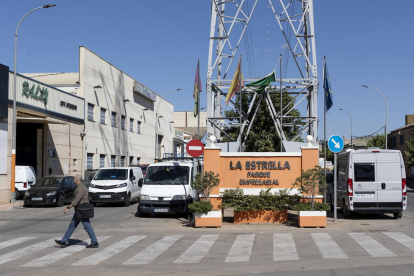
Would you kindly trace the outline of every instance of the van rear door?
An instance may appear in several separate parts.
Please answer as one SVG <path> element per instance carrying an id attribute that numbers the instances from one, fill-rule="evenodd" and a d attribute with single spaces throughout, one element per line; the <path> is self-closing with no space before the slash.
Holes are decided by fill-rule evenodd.
<path id="1" fill-rule="evenodd" d="M 377 165 L 377 175 L 378 179 L 377 183 L 378 199 L 378 208 L 402 208 L 402 164 L 399 152 L 380 152 L 376 153 Z"/>
<path id="2" fill-rule="evenodd" d="M 352 156 L 353 176 L 353 193 L 354 191 L 353 205 L 355 209 L 362 208 L 377 208 L 378 195 L 377 194 L 376 167 L 376 159 L 375 154 L 369 153 L 356 153 L 351 155 Z"/>

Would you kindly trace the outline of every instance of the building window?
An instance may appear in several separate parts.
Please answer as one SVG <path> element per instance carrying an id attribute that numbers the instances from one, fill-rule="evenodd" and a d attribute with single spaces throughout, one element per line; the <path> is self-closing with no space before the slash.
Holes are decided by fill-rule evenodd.
<path id="1" fill-rule="evenodd" d="M 391 146 L 394 146 L 395 148 L 396 144 L 396 137 L 392 137 L 391 142 Z"/>
<path id="2" fill-rule="evenodd" d="M 77 159 L 73 159 L 73 166 L 72 167 L 73 171 L 77 171 Z"/>
<path id="3" fill-rule="evenodd" d="M 95 154 L 91 153 L 87 153 L 87 169 L 89 170 L 93 169 L 93 155 Z"/>
<path id="4" fill-rule="evenodd" d="M 123 167 L 125 166 L 125 156 L 121 156 L 120 162 L 120 166 Z"/>
<path id="5" fill-rule="evenodd" d="M 121 129 L 125 130 L 125 125 L 126 117 L 122 115 L 121 116 Z"/>
<path id="6" fill-rule="evenodd" d="M 130 156 L 129 161 L 129 165 L 133 165 L 134 163 L 134 157 L 132 156 Z"/>
<path id="7" fill-rule="evenodd" d="M 94 121 L 94 105 L 89 103 L 88 104 L 88 120 L 90 121 Z"/>
<path id="8" fill-rule="evenodd" d="M 116 127 L 116 114 L 118 113 L 114 112 L 111 112 L 111 125 L 112 127 Z"/>
<path id="9" fill-rule="evenodd" d="M 100 123 L 102 124 L 106 124 L 106 109 L 102 108 L 101 107 L 100 118 Z"/>
<path id="10" fill-rule="evenodd" d="M 137 157 L 136 161 L 137 159 L 137 163 L 135 164 L 140 164 L 140 159 L 142 158 L 138 157 Z"/>
<path id="11" fill-rule="evenodd" d="M 130 131 L 133 132 L 133 127 L 134 119 L 130 118 Z"/>
<path id="12" fill-rule="evenodd" d="M 111 167 L 115 167 L 116 156 L 115 155 L 111 155 Z"/>
<path id="13" fill-rule="evenodd" d="M 400 145 L 404 145 L 404 135 L 400 135 Z"/>
<path id="14" fill-rule="evenodd" d="M 100 168 L 106 167 L 105 166 L 105 155 L 101 154 L 100 157 Z"/>
<path id="15" fill-rule="evenodd" d="M 137 121 L 137 133 L 140 134 L 141 134 L 141 122 L 139 121 Z"/>

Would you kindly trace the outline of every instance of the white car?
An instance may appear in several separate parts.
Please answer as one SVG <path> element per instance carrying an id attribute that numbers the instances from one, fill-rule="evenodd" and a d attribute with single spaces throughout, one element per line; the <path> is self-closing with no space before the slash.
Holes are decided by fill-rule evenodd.
<path id="1" fill-rule="evenodd" d="M 15 198 L 17 199 L 24 195 L 27 190 L 33 185 L 36 184 L 36 175 L 34 170 L 33 167 L 29 166 L 16 166 L 15 169 Z"/>
<path id="2" fill-rule="evenodd" d="M 113 167 L 111 168 L 101 168 L 93 178 L 89 187 L 89 195 L 95 205 L 98 203 L 121 203 L 125 206 L 129 206 L 131 201 L 135 199 L 138 199 L 141 193 L 141 188 L 143 180 L 143 176 L 141 168 L 137 167 Z"/>

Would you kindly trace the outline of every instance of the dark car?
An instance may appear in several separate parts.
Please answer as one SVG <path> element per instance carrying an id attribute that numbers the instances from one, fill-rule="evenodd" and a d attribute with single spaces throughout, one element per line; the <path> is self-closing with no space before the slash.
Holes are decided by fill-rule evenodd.
<path id="1" fill-rule="evenodd" d="M 83 182 L 84 185 L 89 189 L 92 180 L 98 171 L 99 170 L 88 170 L 86 171 L 85 172 L 85 176 Z"/>
<path id="2" fill-rule="evenodd" d="M 48 205 L 63 206 L 64 204 L 73 200 L 74 192 L 76 186 L 74 183 L 74 176 L 49 176 L 37 180 L 36 184 L 26 191 L 24 198 L 24 206 L 43 206 Z"/>
<path id="3" fill-rule="evenodd" d="M 142 170 L 143 175 L 145 178 L 148 167 L 151 164 L 135 164 L 133 165 L 128 166 L 131 167 L 140 167 Z"/>

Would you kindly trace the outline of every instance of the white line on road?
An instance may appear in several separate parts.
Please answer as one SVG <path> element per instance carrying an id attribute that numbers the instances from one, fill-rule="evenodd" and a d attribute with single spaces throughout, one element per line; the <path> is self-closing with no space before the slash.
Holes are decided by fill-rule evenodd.
<path id="1" fill-rule="evenodd" d="M 203 235 L 184 252 L 175 262 L 176 263 L 199 263 L 204 257 L 210 249 L 218 237 L 220 235 L 216 234 L 218 235 Z"/>
<path id="2" fill-rule="evenodd" d="M 250 257 L 252 250 L 255 238 L 255 234 L 247 234 L 245 235 L 238 235 L 234 243 L 233 244 L 231 249 L 226 258 L 225 262 L 248 262 L 250 259 Z"/>
<path id="3" fill-rule="evenodd" d="M 81 266 L 96 265 L 106 260 L 122 251 L 143 239 L 147 237 L 145 236 L 130 236 L 121 241 L 110 246 L 106 248 L 101 251 L 94 254 L 83 259 L 82 259 L 76 263 L 72 264 L 72 266 Z"/>
<path id="4" fill-rule="evenodd" d="M 21 237 L 17 238 L 0 243 L 0 249 L 3 249 L 17 244 L 36 238 L 34 237 Z"/>
<path id="5" fill-rule="evenodd" d="M 26 264 L 25 264 L 20 267 L 44 267 L 55 262 L 67 257 L 73 254 L 81 251 L 85 249 L 87 244 L 91 243 L 89 238 L 88 240 L 82 241 L 75 244 L 62 249 L 58 251 L 42 257 Z M 98 237 L 98 241 L 103 241 L 111 237 L 107 236 L 104 236 L 102 237 Z"/>
<path id="6" fill-rule="evenodd" d="M 38 243 L 9 253 L 0 256 L 0 264 L 2 264 L 19 258 L 38 251 L 46 248 L 55 244 L 54 239 L 49 239 L 49 240 Z"/>
<path id="7" fill-rule="evenodd" d="M 274 257 L 274 261 L 291 260 L 299 260 L 298 254 L 296 248 L 295 242 L 292 234 L 274 234 L 273 241 Z"/>
<path id="8" fill-rule="evenodd" d="M 414 239 L 400 232 L 384 232 L 384 234 L 400 243 L 401 244 L 405 246 L 414 251 Z"/>
<path id="9" fill-rule="evenodd" d="M 348 233 L 349 237 L 350 236 L 361 246 L 373 257 L 394 257 L 397 256 L 381 244 L 369 236 L 363 233 Z"/>
<path id="10" fill-rule="evenodd" d="M 328 233 L 311 233 L 311 235 L 314 241 L 317 246 L 319 251 L 324 259 L 335 259 L 348 258 L 348 257 L 345 253 L 338 245 Z"/>
<path id="11" fill-rule="evenodd" d="M 160 255 L 175 243 L 183 237 L 183 235 L 169 235 L 171 236 L 166 236 L 160 240 L 145 249 L 125 262 L 124 261 L 123 265 L 146 264 L 147 264 L 156 258 Z"/>

